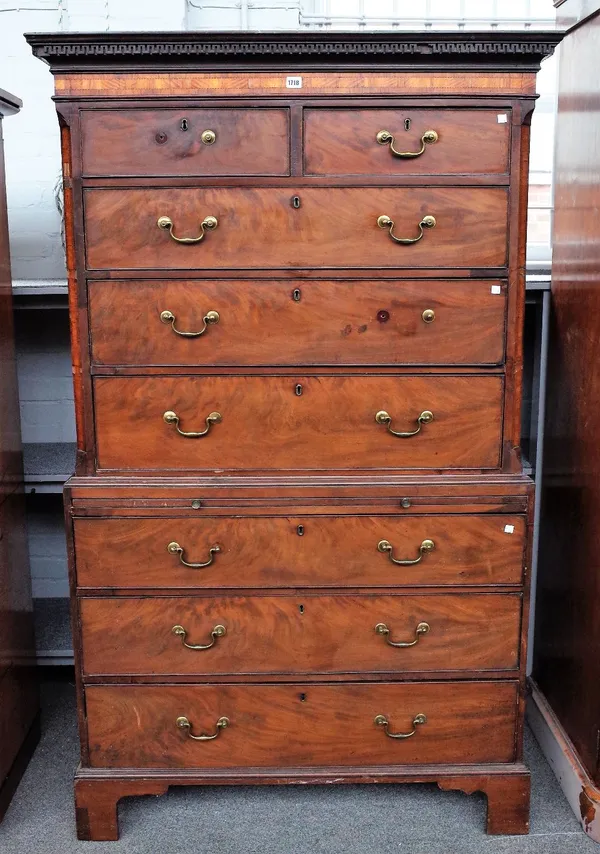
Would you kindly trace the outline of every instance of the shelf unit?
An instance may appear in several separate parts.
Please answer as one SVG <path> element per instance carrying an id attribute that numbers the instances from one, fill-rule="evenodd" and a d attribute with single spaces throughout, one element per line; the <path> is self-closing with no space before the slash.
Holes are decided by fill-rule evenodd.
<path id="1" fill-rule="evenodd" d="M 548 269 L 536 269 L 527 275 L 523 420 L 523 441 L 526 473 L 538 478 L 541 472 L 544 400 L 545 395 L 550 297 L 550 274 Z M 74 470 L 76 446 L 74 442 L 51 442 L 47 443 L 24 443 L 25 486 L 31 511 L 35 511 L 35 496 L 60 496 L 64 483 Z M 70 631 L 69 600 L 65 597 L 34 596 L 37 660 L 40 665 L 67 665 L 73 662 Z M 13 289 L 15 309 L 19 312 L 68 312 L 67 283 L 55 282 L 29 284 L 17 282 Z M 57 497 L 46 513 L 56 513 L 58 525 L 62 526 L 62 501 Z M 534 533 L 534 559 L 532 569 L 532 584 L 535 589 L 536 555 L 537 540 Z M 66 553 L 65 549 L 64 574 L 66 591 Z M 536 505 L 536 523 L 540 507 Z M 68 339 L 64 346 L 68 351 Z"/>

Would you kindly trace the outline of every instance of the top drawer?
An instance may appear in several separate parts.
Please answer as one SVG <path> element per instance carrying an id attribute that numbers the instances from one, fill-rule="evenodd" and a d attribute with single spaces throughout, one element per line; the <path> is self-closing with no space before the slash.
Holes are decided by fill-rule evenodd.
<path id="1" fill-rule="evenodd" d="M 416 175 L 504 174 L 509 172 L 510 126 L 510 113 L 496 110 L 396 109 L 332 109 L 317 108 L 304 110 L 304 170 L 306 175 L 378 175 L 393 176 Z"/>
<path id="2" fill-rule="evenodd" d="M 83 174 L 89 176 L 244 176 L 264 175 L 281 176 L 289 174 L 289 114 L 287 109 L 225 109 L 152 110 L 106 110 L 82 111 L 81 118 Z"/>

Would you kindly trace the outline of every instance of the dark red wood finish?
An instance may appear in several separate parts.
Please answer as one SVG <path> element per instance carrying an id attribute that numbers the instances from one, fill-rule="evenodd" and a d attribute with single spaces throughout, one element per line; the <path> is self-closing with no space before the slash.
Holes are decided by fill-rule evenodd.
<path id="1" fill-rule="evenodd" d="M 187 280 L 89 280 L 88 285 L 92 363 L 97 366 L 196 366 L 398 365 L 501 365 L 504 358 L 507 283 L 497 280 L 446 281 L 426 280 L 326 280 L 322 281 L 253 279 Z M 213 310 L 220 315 L 216 324 L 205 323 L 204 317 Z M 176 320 L 163 323 L 161 313 L 169 310 Z M 200 333 L 206 327 L 204 334 L 191 338 L 177 333 Z"/>
<path id="2" fill-rule="evenodd" d="M 470 110 L 424 109 L 408 106 L 403 108 L 335 109 L 323 108 L 307 109 L 304 116 L 304 170 L 306 175 L 380 175 L 401 177 L 414 174 L 423 176 L 478 174 L 508 174 L 510 165 L 511 116 L 497 110 Z M 385 129 L 394 136 L 393 145 L 396 151 L 414 153 L 426 146 L 422 157 L 400 158 L 392 153 L 390 143 L 378 143 L 376 134 Z M 422 143 L 422 136 L 431 129 L 438 137 L 434 143 Z"/>
<path id="3" fill-rule="evenodd" d="M 229 470 L 239 471 L 422 469 L 499 469 L 502 461 L 501 425 L 503 384 L 500 376 L 310 376 L 209 376 L 96 378 L 94 392 L 98 468 L 106 470 L 168 471 Z M 379 411 L 388 411 L 394 431 L 415 433 L 421 412 L 433 412 L 433 421 L 422 424 L 418 434 L 404 438 L 392 435 L 385 424 L 376 422 Z M 197 438 L 181 436 L 175 424 L 164 422 L 164 412 L 176 412 L 180 432 L 203 432 L 209 413 L 218 412 L 222 420 L 211 425 L 207 434 Z"/>
<path id="4" fill-rule="evenodd" d="M 534 677 L 577 752 L 590 777 L 600 785 L 600 671 L 597 653 L 600 642 L 599 538 L 600 496 L 600 375 L 598 370 L 600 331 L 600 255 L 593 213 L 600 198 L 600 171 L 595 142 L 600 126 L 597 109 L 598 52 L 600 47 L 600 7 L 597 2 L 585 4 L 569 0 L 559 9 L 561 14 L 578 18 L 586 11 L 591 17 L 567 35 L 562 49 L 558 108 L 553 273 L 552 280 L 553 324 L 551 333 L 545 457 L 536 620 Z"/>
<path id="5" fill-rule="evenodd" d="M 227 109 L 195 108 L 190 110 L 155 110 L 83 111 L 81 119 L 83 174 L 87 176 L 210 176 L 289 175 L 289 109 Z M 215 140 L 203 142 L 203 134 L 212 130 Z"/>
<path id="6" fill-rule="evenodd" d="M 39 737 L 39 703 L 34 669 L 35 665 L 31 587 L 26 539 L 19 405 L 17 383 L 9 244 L 6 201 L 4 155 L 2 136 L 2 118 L 18 112 L 22 102 L 0 89 L 0 820 L 4 814 Z"/>
<path id="7" fill-rule="evenodd" d="M 152 519 L 110 518 L 76 518 L 74 532 L 77 555 L 77 581 L 79 588 L 212 588 L 363 587 L 474 585 L 517 585 L 521 584 L 526 528 L 525 516 L 444 514 L 403 518 L 398 515 L 341 515 L 347 508 L 329 508 L 328 515 L 289 515 L 274 517 L 265 509 L 263 515 L 217 516 L 199 512 L 193 517 L 153 514 Z M 421 560 L 417 564 L 400 566 L 391 562 L 390 553 L 377 550 L 382 539 L 392 543 L 394 560 Z M 207 563 L 215 546 L 211 564 L 197 569 L 187 567 L 180 561 Z M 169 553 L 168 546 L 174 540 L 182 547 L 182 555 Z M 420 545 L 427 539 L 434 543 L 433 551 L 420 553 Z"/>
<path id="8" fill-rule="evenodd" d="M 521 761 L 532 494 L 519 457 L 527 163 L 534 71 L 560 37 L 526 34 L 442 34 L 435 46 L 418 34 L 286 35 L 103 36 L 29 37 L 36 53 L 53 65 L 63 137 L 68 256 L 78 424 L 78 469 L 66 492 L 82 756 L 75 786 L 79 837 L 97 840 L 117 838 L 116 801 L 126 795 L 163 792 L 170 784 L 437 781 L 442 788 L 487 792 L 489 833 L 525 833 L 528 826 L 529 776 Z M 427 718 L 408 739 L 393 740 L 373 721 L 381 702 L 394 732 L 400 704 L 404 730 L 421 712 Z M 395 134 L 397 147 L 415 149 L 427 129 L 439 135 L 417 158 L 397 158 L 375 136 L 383 128 Z M 398 244 L 376 221 L 382 214 L 394 219 L 393 235 L 415 239 L 427 214 L 437 219 L 416 244 Z M 393 437 L 374 415 L 388 410 L 395 430 L 410 432 L 425 409 L 435 416 L 410 438 Z M 216 624 L 228 625 L 209 650 L 188 650 L 171 628 L 184 622 L 187 642 L 204 643 Z M 409 641 L 421 619 L 431 626 L 412 647 L 392 648 L 374 626 L 388 621 L 392 640 Z M 202 438 L 183 437 L 162 415 L 175 410 L 182 431 L 201 431 L 213 410 L 223 415 Z M 232 722 L 210 741 L 197 743 L 187 736 L 210 729 L 223 714 Z M 285 88 L 290 56 L 305 80 L 300 92 Z M 185 245 L 172 237 L 198 237 L 206 215 L 219 221 L 198 243 Z M 397 566 L 377 544 L 390 539 L 394 556 L 419 562 Z M 199 337 L 177 335 L 200 330 L 209 311 L 220 313 Z M 156 224 L 160 216 L 171 217 L 173 235 Z M 428 536 L 434 548 L 419 552 Z"/>

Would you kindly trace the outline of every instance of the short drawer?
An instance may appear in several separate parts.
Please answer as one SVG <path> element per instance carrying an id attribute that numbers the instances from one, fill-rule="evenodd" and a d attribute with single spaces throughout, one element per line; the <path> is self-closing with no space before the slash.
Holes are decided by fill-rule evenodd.
<path id="1" fill-rule="evenodd" d="M 90 269 L 177 269 L 401 268 L 500 268 L 507 264 L 508 190 L 504 188 L 410 187 L 309 188 L 297 190 L 290 188 L 229 188 L 225 187 L 129 189 L 89 189 L 84 191 L 87 263 Z M 406 245 L 394 241 L 392 234 L 400 240 L 417 241 Z M 177 242 L 181 239 L 200 240 L 192 244 Z M 297 209 L 292 203 L 293 193 L 299 200 Z"/>
<path id="2" fill-rule="evenodd" d="M 516 585 L 521 584 L 526 526 L 524 516 L 504 515 L 433 514 L 426 516 L 351 516 L 345 515 L 207 516 L 200 512 L 196 517 L 118 518 L 75 518 L 74 527 L 77 584 L 81 588 L 241 588 L 434 586 L 445 585 Z"/>
<path id="3" fill-rule="evenodd" d="M 307 281 L 240 280 L 150 281 L 89 280 L 88 289 L 93 363 L 100 365 L 196 366 L 324 365 L 494 365 L 504 361 L 506 290 L 502 282 L 486 280 L 445 280 Z"/>
<path id="4" fill-rule="evenodd" d="M 168 376 L 95 378 L 94 391 L 98 469 L 112 470 L 272 470 L 497 468 L 500 464 L 502 417 L 503 382 L 500 376 L 335 376 Z M 397 437 L 390 430 L 407 435 Z"/>
<path id="5" fill-rule="evenodd" d="M 507 763 L 515 760 L 518 689 L 515 682 L 459 682 L 455 683 L 242 685 L 204 686 L 140 685 L 102 685 L 86 687 L 86 721 L 91 767 L 177 768 L 298 767 Z M 218 734 L 212 741 L 194 741 L 190 735 Z M 386 728 L 390 734 L 415 732 L 413 737 L 398 740 L 387 736 Z"/>
<path id="6" fill-rule="evenodd" d="M 359 674 L 431 671 L 514 670 L 518 667 L 521 613 L 521 594 L 488 594 L 307 595 L 301 592 L 295 595 L 228 597 L 84 598 L 79 601 L 83 644 L 83 672 L 88 676 L 141 675 L 184 676 L 311 674 Z"/>
<path id="7" fill-rule="evenodd" d="M 281 176 L 289 174 L 289 113 L 287 109 L 194 108 L 190 109 L 118 110 L 82 110 L 81 118 L 83 174 L 89 176 L 236 176 L 267 175 Z"/>
<path id="8" fill-rule="evenodd" d="M 387 176 L 418 175 L 507 174 L 509 170 L 511 114 L 503 110 L 424 109 L 408 107 L 404 108 L 333 109 L 319 108 L 306 109 L 304 113 L 304 170 L 307 175 L 383 175 Z"/>

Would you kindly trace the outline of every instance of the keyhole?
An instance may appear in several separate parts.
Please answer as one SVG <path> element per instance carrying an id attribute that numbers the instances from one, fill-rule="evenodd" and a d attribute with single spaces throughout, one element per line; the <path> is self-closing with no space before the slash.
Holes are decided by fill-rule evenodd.
<path id="1" fill-rule="evenodd" d="M 301 201 L 299 196 L 295 195 L 296 196 L 293 196 L 291 201 L 292 203 L 293 208 L 298 209 L 299 209 L 301 205 Z"/>
<path id="2" fill-rule="evenodd" d="M 409 131 L 411 127 L 411 120 L 412 119 L 409 118 L 405 119 L 404 124 L 405 131 Z"/>
<path id="3" fill-rule="evenodd" d="M 303 536 L 304 534 L 304 526 L 300 524 L 300 525 L 297 526 L 297 532 L 298 536 Z"/>
<path id="4" fill-rule="evenodd" d="M 299 694 L 299 698 L 301 702 L 306 702 L 306 695 L 304 692 Z"/>
<path id="5" fill-rule="evenodd" d="M 189 128 L 189 124 L 187 119 L 183 118 L 181 121 L 180 126 L 182 131 L 187 131 Z"/>
<path id="6" fill-rule="evenodd" d="M 301 299 L 301 289 L 297 288 L 293 290 L 292 295 L 292 299 L 298 303 Z"/>
<path id="7" fill-rule="evenodd" d="M 302 604 L 298 605 L 300 614 L 304 614 L 304 605 Z"/>
<path id="8" fill-rule="evenodd" d="M 302 396 L 303 392 L 303 388 L 302 384 L 297 384 L 295 387 L 295 392 L 296 396 Z"/>

